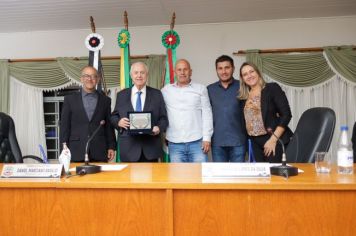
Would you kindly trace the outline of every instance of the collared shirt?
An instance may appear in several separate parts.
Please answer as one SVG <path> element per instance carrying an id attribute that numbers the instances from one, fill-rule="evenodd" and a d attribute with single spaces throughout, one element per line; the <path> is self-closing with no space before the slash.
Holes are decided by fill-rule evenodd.
<path id="1" fill-rule="evenodd" d="M 95 111 L 98 100 L 98 95 L 97 91 L 91 92 L 93 93 L 88 93 L 83 89 L 81 89 L 81 93 L 83 102 L 84 108 L 86 112 L 88 119 L 91 120 L 93 115 Z"/>
<path id="2" fill-rule="evenodd" d="M 245 139 L 246 141 L 245 133 L 243 130 L 242 120 L 243 118 L 242 111 L 240 111 L 240 101 L 237 99 L 239 87 L 239 81 L 233 79 L 226 89 L 223 87 L 220 81 L 218 81 L 208 86 L 208 91 L 212 108 L 213 113 L 214 129 L 214 133 L 212 139 L 212 146 L 240 146 L 245 145 Z"/>
<path id="3" fill-rule="evenodd" d="M 211 141 L 211 137 L 213 133 L 213 124 L 211 107 L 208 95 L 207 88 L 203 85 L 191 82 L 190 84 L 184 87 L 179 87 L 176 83 L 166 85 L 162 90 L 163 97 L 166 105 L 169 122 L 169 125 L 166 132 L 166 137 L 168 141 L 175 143 L 184 143 L 198 140 L 202 138 L 205 141 Z"/>
<path id="4" fill-rule="evenodd" d="M 131 102 L 134 109 L 136 108 L 136 103 L 138 95 L 138 91 L 139 91 L 143 92 L 141 94 L 141 100 L 142 110 L 143 110 L 146 98 L 146 94 L 147 94 L 146 90 L 146 86 L 145 86 L 140 90 L 138 90 L 136 86 L 133 86 L 131 90 Z"/>

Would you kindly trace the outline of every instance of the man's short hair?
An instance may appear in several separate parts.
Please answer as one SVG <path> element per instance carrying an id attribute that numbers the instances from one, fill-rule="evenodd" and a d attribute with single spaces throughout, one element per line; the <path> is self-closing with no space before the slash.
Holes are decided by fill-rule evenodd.
<path id="1" fill-rule="evenodd" d="M 143 62 L 140 61 L 136 62 L 132 64 L 131 65 L 130 70 L 130 74 L 132 70 L 133 68 L 133 67 L 140 64 L 141 66 L 142 64 L 144 68 L 145 68 L 147 75 L 149 71 L 148 66 Z"/>
<path id="2" fill-rule="evenodd" d="M 217 69 L 217 65 L 218 63 L 227 61 L 230 62 L 231 66 L 234 67 L 234 63 L 233 59 L 229 56 L 227 55 L 223 55 L 219 57 L 218 57 L 215 62 L 215 65 Z"/>

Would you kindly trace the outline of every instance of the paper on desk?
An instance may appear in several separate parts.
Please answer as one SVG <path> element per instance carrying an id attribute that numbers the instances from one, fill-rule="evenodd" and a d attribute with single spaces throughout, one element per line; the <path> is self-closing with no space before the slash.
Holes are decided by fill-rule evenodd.
<path id="1" fill-rule="evenodd" d="M 101 171 L 120 171 L 127 167 L 127 164 L 101 164 L 97 166 L 101 166 Z M 76 170 L 75 166 L 74 168 L 71 168 L 70 171 L 74 171 Z"/>
<path id="2" fill-rule="evenodd" d="M 120 171 L 127 167 L 127 164 L 103 164 L 98 166 L 101 166 L 101 170 L 104 171 Z"/>

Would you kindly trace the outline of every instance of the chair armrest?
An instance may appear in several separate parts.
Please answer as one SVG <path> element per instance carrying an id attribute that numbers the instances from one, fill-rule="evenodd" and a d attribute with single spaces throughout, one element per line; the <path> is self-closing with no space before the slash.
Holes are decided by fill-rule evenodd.
<path id="1" fill-rule="evenodd" d="M 32 155 L 27 155 L 22 157 L 24 158 L 22 159 L 31 159 L 35 160 L 40 163 L 45 163 L 42 161 L 44 160 L 39 157 Z"/>

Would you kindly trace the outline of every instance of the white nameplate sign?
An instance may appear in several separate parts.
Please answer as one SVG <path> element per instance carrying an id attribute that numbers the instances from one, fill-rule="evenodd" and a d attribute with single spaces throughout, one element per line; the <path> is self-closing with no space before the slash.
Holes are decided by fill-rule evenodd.
<path id="1" fill-rule="evenodd" d="M 235 178 L 258 177 L 271 177 L 270 171 L 270 167 L 269 163 L 202 163 L 202 177 L 215 178 Z"/>
<path id="2" fill-rule="evenodd" d="M 3 167 L 1 175 L 2 178 L 60 178 L 62 170 L 62 164 L 4 164 Z"/>

